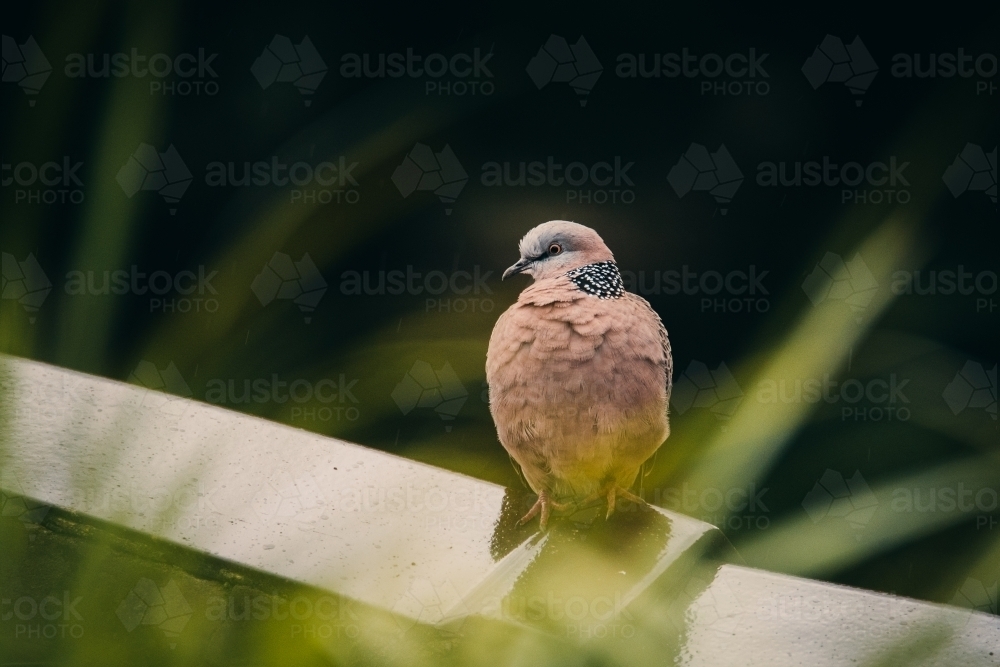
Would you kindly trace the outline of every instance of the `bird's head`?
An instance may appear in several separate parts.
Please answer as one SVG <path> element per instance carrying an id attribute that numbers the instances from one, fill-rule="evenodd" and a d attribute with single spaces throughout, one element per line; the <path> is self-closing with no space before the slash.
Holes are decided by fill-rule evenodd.
<path id="1" fill-rule="evenodd" d="M 599 235 L 591 228 L 570 221 L 554 220 L 539 225 L 528 231 L 519 243 L 520 259 L 503 273 L 502 279 L 518 273 L 529 274 L 536 281 L 557 276 L 576 268 L 597 262 L 614 261 L 614 257 Z"/>

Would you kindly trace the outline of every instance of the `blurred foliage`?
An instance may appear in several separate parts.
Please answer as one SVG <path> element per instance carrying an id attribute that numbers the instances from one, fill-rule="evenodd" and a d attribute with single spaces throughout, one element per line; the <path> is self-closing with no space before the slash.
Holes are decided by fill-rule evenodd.
<path id="1" fill-rule="evenodd" d="M 859 472 L 881 509 L 900 501 L 900 489 L 994 489 L 1000 487 L 1000 448 L 995 411 L 950 412 L 941 393 L 968 360 L 992 367 L 998 358 L 998 310 L 981 311 L 968 295 L 895 296 L 894 271 L 998 270 L 996 213 L 983 196 L 952 199 L 939 176 L 965 142 L 996 146 L 997 96 L 976 95 L 968 79 L 893 79 L 890 54 L 995 50 L 997 14 L 864 16 L 815 17 L 790 23 L 767 20 L 748 7 L 711 14 L 702 7 L 655 6 L 625 10 L 621 22 L 604 21 L 605 5 L 577 4 L 570 10 L 532 6 L 530 25 L 508 7 L 453 11 L 318 5 L 307 7 L 176 3 L 76 3 L 67 1 L 10 7 L 3 34 L 35 37 L 55 69 L 32 107 L 16 86 L 6 84 L 2 102 L 3 162 L 82 160 L 86 199 L 82 205 L 25 205 L 5 186 L 0 204 L 0 249 L 21 259 L 32 253 L 55 286 L 35 318 L 7 299 L 0 306 L 0 351 L 122 380 L 134 379 L 143 360 L 162 370 L 174 363 L 193 399 L 208 400 L 214 381 L 239 388 L 253 380 L 317 383 L 326 378 L 349 388 L 324 420 L 318 403 L 224 401 L 225 406 L 512 486 L 521 484 L 496 439 L 485 398 L 484 357 L 491 326 L 523 285 L 498 281 L 524 231 L 546 219 L 571 219 L 597 228 L 624 269 L 639 274 L 688 266 L 695 271 L 767 270 L 768 312 L 706 313 L 698 296 L 647 294 L 670 331 L 678 375 L 696 359 L 713 368 L 724 361 L 743 391 L 742 402 L 724 420 L 708 409 L 674 410 L 671 436 L 642 482 L 645 498 L 720 525 L 751 566 L 948 603 L 967 579 L 994 583 L 1000 570 L 997 506 L 971 512 L 879 511 L 862 523 L 811 516 L 803 502 L 831 469 L 846 479 Z M 695 81 L 616 79 L 613 54 L 680 50 L 696 52 L 768 51 L 769 96 L 702 96 Z M 337 75 L 340 54 L 404 51 L 419 53 L 491 50 L 497 92 L 490 96 L 425 96 L 422 81 L 345 79 Z M 833 188 L 757 188 L 753 164 L 819 158 L 844 161 L 907 160 L 911 199 L 906 205 L 844 205 Z M 489 188 L 479 184 L 480 164 L 547 158 L 565 161 L 634 160 L 635 204 L 612 206 L 570 204 L 559 187 Z M 291 203 L 288 189 L 209 187 L 202 181 L 207 163 L 267 160 L 274 154 L 286 160 L 358 162 L 359 204 Z M 217 52 L 218 95 L 150 95 L 147 79 L 75 79 L 62 75 L 66 54 L 127 52 L 134 47 L 142 53 Z M 64 288 L 68 273 L 132 268 L 148 272 L 215 271 L 216 312 L 162 312 L 145 296 L 71 295 Z M 841 382 L 907 379 L 908 419 L 868 421 L 827 402 L 761 402 L 761 383 L 825 377 Z M 536 91 L 522 69 L 551 31 L 586 35 L 606 69 L 583 109 L 569 91 Z M 882 69 L 858 108 L 844 91 L 808 90 L 798 69 L 824 33 L 853 36 L 859 31 Z M 691 142 L 727 146 L 747 178 L 724 217 L 709 196 L 676 196 L 665 179 L 668 169 Z M 310 37 L 331 68 L 308 107 L 292 86 L 262 90 L 248 68 L 274 33 Z M 473 298 L 344 294 L 351 272 L 408 271 L 487 271 L 489 292 Z M 390 176 L 415 142 L 452 147 L 471 177 L 451 212 L 429 192 L 401 198 Z M 155 192 L 125 198 L 114 176 L 140 143 L 176 146 L 195 178 L 173 214 Z M 828 251 L 849 259 L 859 252 L 881 288 L 860 315 L 841 303 L 810 304 L 801 284 Z M 310 320 L 289 300 L 262 305 L 250 286 L 276 252 L 312 258 L 329 287 Z M 417 361 L 452 368 L 469 396 L 453 421 L 423 407 L 404 414 L 391 393 Z M 733 489 L 766 489 L 763 510 L 750 514 L 683 501 Z M 57 561 L 84 586 L 106 586 L 96 575 L 108 556 L 100 545 Z M 551 664 L 584 662 L 524 638 L 508 659 L 553 650 Z M 282 661 L 309 665 L 300 643 L 281 640 Z M 94 647 L 95 655 L 127 648 Z"/>

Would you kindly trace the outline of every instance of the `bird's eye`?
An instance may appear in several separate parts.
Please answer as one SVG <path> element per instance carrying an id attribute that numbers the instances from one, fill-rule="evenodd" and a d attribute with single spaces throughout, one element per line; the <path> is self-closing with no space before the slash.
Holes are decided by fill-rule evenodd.
<path id="1" fill-rule="evenodd" d="M 560 245 L 556 243 L 554 243 L 549 246 L 548 251 L 549 255 L 557 255 L 563 251 Z"/>

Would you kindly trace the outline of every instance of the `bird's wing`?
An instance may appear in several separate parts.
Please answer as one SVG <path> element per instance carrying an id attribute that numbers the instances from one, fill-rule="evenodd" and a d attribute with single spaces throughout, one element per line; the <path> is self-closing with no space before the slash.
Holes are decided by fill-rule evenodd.
<path id="1" fill-rule="evenodd" d="M 491 388 L 501 379 L 499 375 L 501 369 L 509 365 L 523 345 L 530 345 L 536 335 L 530 324 L 530 317 L 526 311 L 516 304 L 500 315 L 494 327 L 489 343 L 486 361 L 486 379 Z"/>
<path id="2" fill-rule="evenodd" d="M 657 360 L 662 365 L 665 375 L 664 380 L 668 402 L 672 388 L 673 363 L 672 352 L 667 330 L 659 316 L 646 300 L 634 294 L 629 293 L 626 298 L 630 300 L 642 314 L 638 317 L 639 325 L 646 330 L 637 332 L 640 336 L 651 334 L 654 326 L 656 330 L 655 340 L 658 341 L 661 354 Z"/>
<path id="3" fill-rule="evenodd" d="M 513 457 L 508 452 L 508 457 L 511 464 L 517 476 L 524 486 L 530 488 L 530 487 L 524 475 L 521 467 Z"/>
<path id="4" fill-rule="evenodd" d="M 574 291 L 574 297 L 543 304 L 515 304 L 499 318 L 492 334 L 487 355 L 487 380 L 490 387 L 491 409 L 502 432 L 508 421 L 540 424 L 529 417 L 533 406 L 551 403 L 595 406 L 614 422 L 611 412 L 631 412 L 631 406 L 644 402 L 665 388 L 668 396 L 671 383 L 671 363 L 669 342 L 662 321 L 643 298 L 630 294 L 619 300 L 603 300 Z M 546 434 L 525 432 L 517 435 L 528 437 Z"/>
<path id="5" fill-rule="evenodd" d="M 666 393 L 668 405 L 672 388 L 673 363 L 672 356 L 672 352 L 667 330 L 661 320 L 657 317 L 659 324 L 659 332 L 664 359 L 664 366 Z"/>

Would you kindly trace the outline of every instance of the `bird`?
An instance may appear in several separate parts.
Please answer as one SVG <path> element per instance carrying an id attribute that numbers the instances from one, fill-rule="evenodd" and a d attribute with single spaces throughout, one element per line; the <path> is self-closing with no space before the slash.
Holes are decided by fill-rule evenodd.
<path id="1" fill-rule="evenodd" d="M 627 291 L 612 253 L 597 232 L 583 224 L 556 219 L 531 228 L 519 242 L 519 259 L 502 274 L 502 281 L 521 273 L 534 280 L 498 319 L 491 334 L 486 359 L 489 407 L 500 441 L 538 499 L 518 523 L 523 524 L 540 514 L 539 527 L 545 531 L 552 510 L 561 511 L 606 499 L 608 519 L 614 513 L 617 498 L 645 504 L 630 490 L 644 462 L 651 458 L 670 434 L 668 409 L 672 380 L 672 355 L 667 331 L 659 316 L 644 298 Z"/>

